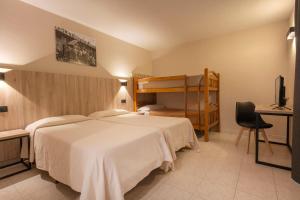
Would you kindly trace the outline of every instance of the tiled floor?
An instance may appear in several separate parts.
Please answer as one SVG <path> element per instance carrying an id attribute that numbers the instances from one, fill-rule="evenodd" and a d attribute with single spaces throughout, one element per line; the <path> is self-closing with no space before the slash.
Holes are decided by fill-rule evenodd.
<path id="1" fill-rule="evenodd" d="M 252 142 L 250 154 L 246 155 L 246 148 L 247 138 L 245 134 L 237 148 L 234 144 L 236 134 L 214 133 L 209 143 L 201 142 L 199 153 L 190 150 L 178 152 L 178 158 L 175 163 L 176 171 L 165 174 L 159 170 L 155 170 L 131 191 L 125 195 L 125 200 L 233 200 L 300 200 L 300 185 L 294 182 L 290 177 L 290 171 L 276 169 L 255 164 L 254 159 L 254 145 Z M 62 184 L 55 184 L 53 180 L 46 174 L 35 169 L 25 173 L 20 174 L 4 180 L 0 181 L 0 200 L 68 200 L 79 199 L 79 194 L 73 191 L 68 187 Z M 266 159 L 288 163 L 290 158 L 283 148 L 273 146 L 274 154 L 272 157 L 262 143 L 262 156 Z"/>

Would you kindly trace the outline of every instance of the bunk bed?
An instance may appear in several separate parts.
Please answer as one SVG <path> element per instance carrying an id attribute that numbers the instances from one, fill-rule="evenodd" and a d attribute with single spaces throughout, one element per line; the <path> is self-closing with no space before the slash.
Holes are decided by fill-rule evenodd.
<path id="1" fill-rule="evenodd" d="M 158 95 L 162 94 L 167 95 L 175 94 L 180 94 L 183 100 L 180 106 L 172 107 L 166 107 L 149 111 L 149 115 L 177 117 L 185 117 L 190 119 L 195 130 L 203 131 L 205 141 L 209 141 L 209 131 L 214 128 L 215 131 L 220 131 L 220 74 L 219 74 L 206 68 L 204 70 L 204 74 L 195 76 L 189 76 L 185 75 L 161 77 L 133 77 L 134 86 L 133 89 L 134 111 L 137 112 L 142 106 L 148 105 L 157 104 Z M 175 101 L 171 95 L 169 98 L 164 98 L 168 101 Z"/>

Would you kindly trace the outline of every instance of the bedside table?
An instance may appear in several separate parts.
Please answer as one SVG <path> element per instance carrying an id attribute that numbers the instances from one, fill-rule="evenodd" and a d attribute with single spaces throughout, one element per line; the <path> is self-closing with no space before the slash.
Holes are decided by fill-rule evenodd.
<path id="1" fill-rule="evenodd" d="M 31 155 L 29 154 L 30 146 L 30 136 L 29 132 L 26 131 L 21 129 L 16 129 L 18 130 L 13 130 L 0 132 L 0 142 L 11 140 L 19 139 L 20 141 L 21 149 L 22 147 L 22 138 L 27 138 L 28 140 L 28 155 Z M 20 161 L 16 162 L 6 165 L 0 167 L 0 169 L 2 169 L 15 165 L 22 163 L 26 168 L 0 177 L 0 180 L 19 173 L 30 170 L 31 168 L 31 164 L 28 159 L 28 163 L 25 162 L 25 159 L 22 159 L 21 157 Z"/>

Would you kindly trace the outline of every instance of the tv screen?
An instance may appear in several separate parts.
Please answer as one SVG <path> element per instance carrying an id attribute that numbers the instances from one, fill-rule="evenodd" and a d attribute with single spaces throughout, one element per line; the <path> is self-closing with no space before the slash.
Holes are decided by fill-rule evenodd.
<path id="1" fill-rule="evenodd" d="M 275 104 L 280 107 L 284 107 L 285 105 L 285 95 L 284 78 L 282 76 L 278 76 L 275 81 Z"/>

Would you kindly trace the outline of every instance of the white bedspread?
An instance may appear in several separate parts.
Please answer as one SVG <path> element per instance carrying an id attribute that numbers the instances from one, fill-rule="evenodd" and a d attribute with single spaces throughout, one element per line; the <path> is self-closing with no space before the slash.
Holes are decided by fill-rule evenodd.
<path id="1" fill-rule="evenodd" d="M 167 143 L 171 152 L 172 156 L 175 161 L 176 157 L 176 151 L 184 147 L 189 147 L 197 149 L 199 148 L 198 140 L 193 127 L 189 119 L 185 118 L 170 117 L 150 116 L 141 115 L 136 113 L 128 113 L 130 114 L 125 114 L 107 117 L 98 117 L 94 114 L 90 115 L 92 117 L 99 120 L 103 121 L 112 122 L 120 124 L 125 124 L 139 126 L 160 128 L 163 132 Z"/>
<path id="2" fill-rule="evenodd" d="M 132 126 L 121 124 L 117 124 L 95 120 L 86 120 L 84 121 L 57 125 L 53 125 L 49 127 L 43 127 L 39 126 L 30 128 L 34 143 L 35 156 L 35 160 L 37 168 L 48 171 L 50 176 L 59 181 L 69 186 L 76 191 L 81 192 L 80 200 L 122 200 L 125 193 L 131 189 L 154 169 L 160 167 L 165 161 L 172 162 L 172 158 L 162 133 L 158 129 Z"/>

